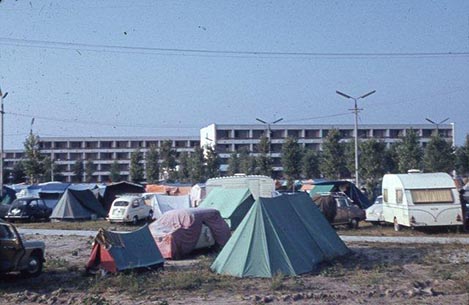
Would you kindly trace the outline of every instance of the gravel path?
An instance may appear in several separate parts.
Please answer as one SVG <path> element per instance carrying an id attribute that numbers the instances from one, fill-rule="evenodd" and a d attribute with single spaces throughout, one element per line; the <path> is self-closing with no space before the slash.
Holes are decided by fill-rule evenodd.
<path id="1" fill-rule="evenodd" d="M 346 242 L 366 242 L 389 243 L 417 244 L 449 244 L 454 243 L 465 244 L 469 244 L 469 237 L 416 237 L 397 236 L 393 237 L 379 236 L 346 236 L 340 235 L 341 239 Z M 54 236 L 75 236 L 94 237 L 97 232 L 95 231 L 71 230 L 57 230 L 35 229 L 18 229 L 19 233 L 29 235 L 37 235 L 35 234 Z"/>

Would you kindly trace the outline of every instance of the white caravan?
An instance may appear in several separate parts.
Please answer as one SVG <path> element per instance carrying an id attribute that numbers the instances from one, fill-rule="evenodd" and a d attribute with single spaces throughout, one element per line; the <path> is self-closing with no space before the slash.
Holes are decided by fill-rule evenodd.
<path id="1" fill-rule="evenodd" d="M 462 212 L 458 192 L 451 176 L 445 173 L 423 173 L 410 170 L 408 174 L 388 174 L 384 175 L 382 184 L 383 206 L 383 215 L 386 222 L 393 223 L 396 231 L 400 230 L 400 226 L 414 227 L 462 225 Z"/>

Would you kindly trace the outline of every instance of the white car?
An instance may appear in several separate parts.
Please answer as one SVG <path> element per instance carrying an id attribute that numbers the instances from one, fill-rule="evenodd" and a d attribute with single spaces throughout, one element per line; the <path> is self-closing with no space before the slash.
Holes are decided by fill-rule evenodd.
<path id="1" fill-rule="evenodd" d="M 151 207 L 145 204 L 144 199 L 140 196 L 123 196 L 115 199 L 112 204 L 108 217 L 108 219 L 111 223 L 118 222 L 130 222 L 136 225 L 140 220 L 151 219 L 153 216 L 153 211 Z"/>
<path id="2" fill-rule="evenodd" d="M 383 199 L 382 195 L 378 196 L 377 196 L 375 200 L 373 205 L 366 209 L 366 221 L 371 223 L 374 224 L 379 224 L 384 222 L 383 207 Z"/>

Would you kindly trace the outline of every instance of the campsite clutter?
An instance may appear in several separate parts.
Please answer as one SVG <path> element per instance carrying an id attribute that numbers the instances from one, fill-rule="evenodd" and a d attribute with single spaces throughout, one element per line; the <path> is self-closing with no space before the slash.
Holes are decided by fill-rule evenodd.
<path id="1" fill-rule="evenodd" d="M 100 229 L 95 237 L 86 269 L 91 272 L 100 271 L 114 273 L 131 269 L 152 269 L 163 266 L 165 259 L 176 260 L 185 259 L 195 250 L 206 248 L 220 250 L 211 267 L 212 272 L 239 277 L 272 277 L 276 274 L 296 275 L 313 271 L 323 262 L 347 255 L 350 251 L 336 233 L 332 225 L 343 224 L 337 220 L 340 213 L 340 201 L 345 200 L 364 215 L 363 209 L 371 205 L 369 200 L 353 183 L 346 181 L 321 181 L 304 184 L 299 192 L 281 194 L 275 191 L 273 179 L 263 176 L 236 176 L 223 178 L 209 179 L 206 184 L 197 184 L 191 188 L 184 185 L 151 185 L 143 186 L 126 182 L 105 185 L 75 185 L 55 184 L 47 186 L 48 193 L 36 188 L 23 187 L 20 192 L 8 197 L 48 194 L 63 193 L 53 206 L 52 221 L 81 221 L 105 218 L 111 221 L 117 220 L 111 217 L 118 209 L 123 219 L 136 219 L 127 208 L 144 206 L 146 210 L 144 217 L 151 224 L 145 224 L 132 232 L 116 232 Z M 403 177 L 389 176 L 383 184 L 384 199 L 393 197 L 389 193 L 396 193 L 386 181 L 399 178 L 403 184 L 402 200 L 407 201 L 405 192 L 414 192 L 402 182 Z M 356 216 L 343 223 L 358 225 L 364 218 Z M 422 194 L 423 199 L 442 198 L 443 194 Z M 454 198 L 453 189 L 448 184 L 450 191 Z M 460 202 L 451 202 L 451 208 Z M 423 183 L 417 189 L 427 184 Z M 191 194 L 198 198 L 191 198 Z"/>

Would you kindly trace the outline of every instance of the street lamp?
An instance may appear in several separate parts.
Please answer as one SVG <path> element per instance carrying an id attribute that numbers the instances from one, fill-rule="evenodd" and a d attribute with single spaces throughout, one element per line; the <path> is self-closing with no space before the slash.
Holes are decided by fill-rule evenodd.
<path id="1" fill-rule="evenodd" d="M 439 125 L 440 125 L 449 120 L 449 117 L 437 123 L 432 120 L 428 118 L 426 118 L 426 120 L 436 126 L 436 132 L 438 136 L 439 134 Z"/>
<path id="2" fill-rule="evenodd" d="M 268 122 L 264 120 L 257 118 L 256 119 L 256 120 L 266 125 L 267 129 L 267 136 L 269 143 L 269 155 L 271 155 L 271 130 L 270 126 L 279 122 L 283 120 L 283 118 L 280 118 L 272 122 Z"/>
<path id="3" fill-rule="evenodd" d="M 354 108 L 349 110 L 351 110 L 354 112 L 355 116 L 354 134 L 355 140 L 355 149 L 354 147 L 355 153 L 355 183 L 358 188 L 359 184 L 359 176 L 358 157 L 358 115 L 359 111 L 364 110 L 357 107 L 357 100 L 365 98 L 375 93 L 376 89 L 363 95 L 359 97 L 353 97 L 341 92 L 336 90 L 336 93 L 348 99 L 350 99 L 354 100 Z"/>
<path id="4" fill-rule="evenodd" d="M 4 124 L 3 120 L 4 114 L 4 110 L 3 99 L 7 97 L 8 93 L 9 92 L 5 92 L 5 94 L 3 94 L 0 87 L 0 194 L 3 198 L 3 182 L 4 184 L 3 177 L 3 163 L 4 143 Z"/>

